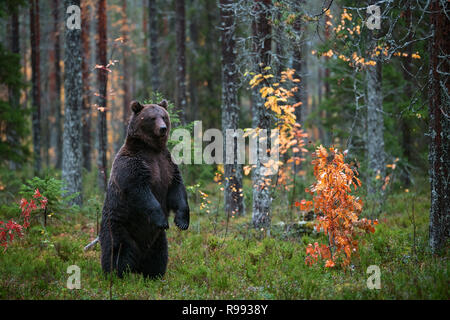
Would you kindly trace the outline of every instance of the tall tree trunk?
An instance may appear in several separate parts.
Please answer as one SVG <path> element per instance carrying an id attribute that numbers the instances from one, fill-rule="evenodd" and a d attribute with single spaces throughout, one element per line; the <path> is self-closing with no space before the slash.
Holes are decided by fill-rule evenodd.
<path id="1" fill-rule="evenodd" d="M 82 138 L 83 144 L 82 148 L 83 152 L 83 167 L 90 172 L 91 168 L 91 125 L 90 86 L 89 80 L 90 70 L 89 64 L 90 58 L 90 7 L 84 0 L 82 11 L 82 24 L 81 35 L 83 51 L 82 70 L 83 93 L 82 106 L 83 113 L 82 126 Z"/>
<path id="2" fill-rule="evenodd" d="M 283 24 L 279 23 L 273 30 L 275 46 L 275 55 L 276 59 L 272 62 L 274 73 L 275 75 L 279 75 L 286 68 L 285 53 L 285 44 L 284 40 L 283 35 L 286 31 Z M 281 21 L 282 17 L 281 10 L 277 8 L 275 15 L 275 20 Z"/>
<path id="3" fill-rule="evenodd" d="M 81 195 L 82 187 L 82 137 L 81 133 L 82 125 L 82 95 L 83 91 L 82 80 L 82 54 L 81 29 L 71 29 L 65 27 L 65 45 L 64 72 L 65 76 L 64 85 L 65 98 L 64 121 L 63 146 L 62 179 L 66 184 L 66 188 L 69 194 L 78 193 L 71 203 L 81 205 L 82 201 Z M 80 0 L 65 0 L 65 9 L 72 5 L 80 6 Z M 67 21 L 71 13 L 65 13 L 65 21 Z"/>
<path id="4" fill-rule="evenodd" d="M 123 47 L 122 45 L 123 61 L 123 84 L 122 82 L 124 92 L 123 97 L 123 119 L 122 117 L 123 125 L 123 139 L 124 141 L 127 133 L 127 128 L 129 113 L 129 105 L 130 101 L 129 88 L 129 70 L 128 57 L 129 53 L 128 48 L 128 28 L 127 15 L 126 11 L 127 9 L 126 0 L 122 0 L 123 22 L 122 27 Z"/>
<path id="5" fill-rule="evenodd" d="M 409 164 L 411 160 L 412 152 L 412 142 L 410 120 L 407 115 L 402 116 L 400 124 L 402 133 L 402 145 L 404 160 Z M 406 48 L 406 51 L 408 55 L 405 59 L 404 73 L 404 77 L 407 81 L 404 91 L 406 98 L 408 99 L 413 96 L 412 77 L 412 46 L 413 36 L 412 31 L 407 40 L 409 42 Z M 403 183 L 405 187 L 409 187 L 411 183 L 411 179 L 409 170 L 409 166 L 405 166 L 407 167 L 403 176 Z M 410 7 L 406 11 L 406 26 L 409 27 L 412 19 L 412 11 Z M 406 5 L 411 6 L 411 2 Z"/>
<path id="6" fill-rule="evenodd" d="M 153 91 L 159 91 L 160 89 L 159 63 L 158 42 L 158 9 L 156 4 L 156 0 L 148 0 L 149 14 L 149 27 L 150 49 L 150 54 L 151 76 L 151 83 Z"/>
<path id="7" fill-rule="evenodd" d="M 262 67 L 268 66 L 270 61 L 271 37 L 271 28 L 267 16 L 270 11 L 271 0 L 254 0 L 252 6 L 252 15 L 254 20 L 252 24 L 253 34 L 253 50 L 256 55 L 255 67 L 258 73 L 262 72 Z M 254 228 L 270 232 L 271 217 L 270 208 L 272 200 L 270 190 L 270 186 L 267 185 L 265 180 L 267 177 L 263 175 L 263 165 L 260 160 L 262 150 L 258 146 L 258 154 L 256 166 L 252 171 L 253 194 L 252 215 L 252 221 Z M 253 90 L 252 109 L 252 124 L 253 128 L 258 128 L 267 130 L 267 137 L 270 138 L 270 120 L 269 113 L 264 104 L 264 102 L 259 93 L 259 90 Z"/>
<path id="8" fill-rule="evenodd" d="M 141 33 L 142 31 L 143 52 L 143 56 L 148 58 L 150 50 L 148 16 L 149 15 L 148 2 L 149 0 L 142 0 L 142 26 Z M 143 83 L 146 84 L 150 82 L 151 69 L 150 64 L 150 60 L 142 62 L 142 68 L 148 71 L 143 74 L 142 79 Z M 131 88 L 132 86 L 131 81 L 129 81 L 129 89 L 131 95 Z"/>
<path id="9" fill-rule="evenodd" d="M 54 44 L 54 58 L 55 90 L 54 94 L 55 98 L 54 105 L 55 114 L 56 130 L 56 147 L 55 151 L 56 157 L 56 168 L 62 169 L 62 161 L 63 147 L 62 142 L 63 132 L 62 128 L 61 95 L 61 74 L 60 59 L 61 61 L 60 52 L 60 33 L 59 22 L 59 0 L 53 0 L 53 22 Z"/>
<path id="10" fill-rule="evenodd" d="M 448 77 L 450 70 L 448 56 L 450 53 L 450 38 L 449 3 L 437 0 L 433 0 L 431 4 L 431 25 L 434 35 L 430 42 L 430 77 L 429 100 L 429 127 L 431 140 L 429 152 L 431 191 L 430 225 L 429 229 L 430 235 L 429 240 L 431 249 L 433 253 L 440 253 L 448 244 L 450 229 L 450 187 L 449 177 L 450 155 L 450 103 L 448 96 L 448 92 L 450 92 L 450 83 Z"/>
<path id="11" fill-rule="evenodd" d="M 366 143 L 367 151 L 368 169 L 369 169 L 367 186 L 368 194 L 373 196 L 377 202 L 382 203 L 383 201 L 382 191 L 380 187 L 380 182 L 382 182 L 385 176 L 385 162 L 384 139 L 384 125 L 383 108 L 382 85 L 382 62 L 379 56 L 375 58 L 376 66 L 367 66 L 366 74 L 367 116 L 367 139 Z M 375 31 L 369 31 L 368 39 L 369 43 L 368 48 L 369 53 L 374 51 L 377 45 L 375 37 Z M 376 3 L 376 0 L 371 0 L 370 4 Z"/>
<path id="12" fill-rule="evenodd" d="M 189 78 L 189 113 L 190 118 L 185 120 L 189 122 L 197 119 L 198 109 L 198 76 L 196 72 L 195 72 L 197 68 L 195 64 L 191 64 L 191 68 L 188 70 Z M 191 40 L 191 50 L 193 57 L 200 53 L 199 52 L 200 47 L 198 43 L 199 41 L 199 30 L 198 32 L 199 25 L 198 16 L 194 12 L 189 20 L 189 36 Z M 190 2 L 191 6 L 195 6 L 197 1 L 191 0 Z M 210 81 L 207 80 L 209 85 Z"/>
<path id="13" fill-rule="evenodd" d="M 324 86 L 325 92 L 325 98 L 328 99 L 330 94 L 330 87 L 328 77 L 329 79 L 330 73 L 330 69 L 329 71 L 328 65 L 325 69 L 325 78 L 326 80 Z M 330 37 L 330 30 L 329 32 L 330 27 L 328 23 L 330 22 L 330 17 L 327 15 L 326 14 L 325 23 L 326 23 L 325 28 L 325 39 L 328 41 Z M 328 61 L 330 58 L 327 56 L 324 58 Z"/>
<path id="14" fill-rule="evenodd" d="M 40 86 L 40 35 L 39 12 L 39 0 L 31 0 L 30 11 L 30 29 L 32 72 L 32 97 L 33 105 L 32 120 L 34 163 L 34 174 L 37 175 L 41 172 L 41 124 L 40 115 L 41 111 L 40 94 L 41 89 Z"/>
<path id="15" fill-rule="evenodd" d="M 185 122 L 185 115 L 187 103 L 186 92 L 186 46 L 185 41 L 186 37 L 185 32 L 185 0 L 175 0 L 175 14 L 176 48 L 177 63 L 176 80 L 176 86 L 177 90 L 176 99 L 176 106 L 180 111 L 180 119 L 183 125 Z"/>
<path id="16" fill-rule="evenodd" d="M 11 15 L 11 31 L 10 44 L 11 52 L 16 54 L 20 54 L 19 31 L 19 18 L 18 9 L 16 8 Z M 8 90 L 9 103 L 12 108 L 17 109 L 21 109 L 20 102 L 20 89 L 16 86 L 11 86 Z M 15 127 L 8 126 L 6 130 L 7 135 L 7 139 L 10 145 L 21 145 Z M 9 166 L 11 170 L 16 170 L 17 165 L 14 161 L 10 161 Z"/>
<path id="17" fill-rule="evenodd" d="M 302 102 L 302 105 L 295 108 L 296 122 L 303 125 L 304 109 L 306 108 L 307 96 L 305 91 L 306 89 L 305 79 L 302 75 L 306 73 L 305 72 L 304 53 L 303 35 L 304 29 L 302 26 L 301 15 L 294 21 L 294 28 L 298 41 L 294 46 L 293 61 L 293 67 L 296 71 L 294 76 L 302 81 L 298 84 L 299 90 L 295 94 L 295 102 Z M 301 168 L 301 164 L 297 164 L 295 160 L 293 164 L 294 174 L 297 176 Z M 293 154 L 295 155 L 293 156 L 301 158 L 302 156 L 301 150 Z"/>
<path id="18" fill-rule="evenodd" d="M 376 180 L 384 179 L 385 171 L 384 136 L 383 138 L 384 126 L 382 99 L 382 87 L 381 83 L 382 79 L 382 66 L 381 61 L 378 60 L 376 66 L 368 66 L 366 73 L 367 97 L 367 155 L 369 168 L 368 183 L 368 193 L 373 194 L 382 190 L 375 186 L 380 184 L 373 180 Z"/>
<path id="19" fill-rule="evenodd" d="M 103 67 L 97 69 L 97 82 L 99 87 L 98 98 L 98 149 L 99 189 L 105 193 L 107 182 L 107 107 L 107 89 L 108 71 L 104 69 L 107 65 L 107 25 L 106 4 L 106 0 L 98 0 L 97 17 L 97 31 L 98 35 L 97 50 L 97 64 Z"/>
<path id="20" fill-rule="evenodd" d="M 226 130 L 230 129 L 237 130 L 239 125 L 239 108 L 237 98 L 237 74 L 235 40 L 235 22 L 233 6 L 233 0 L 220 0 L 220 5 L 222 53 L 222 126 L 223 136 L 227 137 Z M 242 165 L 237 164 L 237 139 L 233 139 L 234 164 L 228 164 L 225 160 L 224 171 L 224 187 L 225 211 L 227 215 L 244 215 L 244 205 L 242 187 Z M 227 157 L 226 148 L 226 143 L 224 146 L 224 160 Z"/>
<path id="21" fill-rule="evenodd" d="M 324 70 L 324 95 L 325 99 L 329 99 L 330 95 L 330 87 L 329 80 L 330 74 L 330 70 L 327 65 Z M 330 25 L 329 27 L 330 18 L 327 14 L 326 16 L 325 21 L 325 37 L 326 41 L 328 41 L 330 37 Z M 325 145 L 329 145 L 333 142 L 330 139 L 329 134 L 325 131 L 327 130 L 323 130 L 323 134 L 321 136 L 323 137 L 323 141 Z M 322 114 L 321 115 L 323 119 L 327 120 L 328 116 L 327 110 L 323 110 Z M 326 64 L 328 64 L 330 59 L 327 55 L 325 58 L 326 62 Z"/>

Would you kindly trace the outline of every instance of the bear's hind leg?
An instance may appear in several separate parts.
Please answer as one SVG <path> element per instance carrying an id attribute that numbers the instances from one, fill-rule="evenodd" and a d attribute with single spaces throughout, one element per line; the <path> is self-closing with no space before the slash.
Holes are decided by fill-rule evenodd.
<path id="1" fill-rule="evenodd" d="M 162 278 L 166 272 L 168 260 L 168 247 L 166 235 L 165 231 L 161 230 L 160 229 L 159 234 L 149 250 L 145 254 L 141 262 L 141 271 L 145 277 L 148 277 L 153 279 L 158 278 Z"/>
<path id="2" fill-rule="evenodd" d="M 109 251 L 111 250 L 102 251 L 102 268 L 105 273 L 108 273 L 112 271 L 117 272 L 118 277 L 122 279 L 124 272 L 137 272 L 137 258 L 138 254 L 134 248 L 124 242 L 117 245 L 114 245 L 113 252 Z M 110 266 L 112 262 L 112 267 Z"/>

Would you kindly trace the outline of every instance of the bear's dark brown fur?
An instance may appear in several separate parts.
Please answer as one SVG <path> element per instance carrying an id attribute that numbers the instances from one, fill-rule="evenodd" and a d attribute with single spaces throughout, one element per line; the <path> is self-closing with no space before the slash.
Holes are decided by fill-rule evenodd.
<path id="1" fill-rule="evenodd" d="M 153 104 L 142 105 L 134 100 L 131 104 L 132 113 L 128 127 L 126 141 L 117 154 L 113 163 L 102 213 L 102 219 L 100 235 L 102 269 L 106 272 L 116 271 L 120 277 L 127 271 L 141 273 L 150 277 L 162 277 L 166 271 L 168 256 L 167 242 L 165 230 L 168 226 L 169 211 L 173 210 L 175 214 L 174 222 L 181 230 L 186 230 L 189 225 L 189 209 L 186 192 L 178 166 L 174 163 L 166 146 L 171 124 L 166 108 L 168 103 L 164 100 L 157 105 Z"/>

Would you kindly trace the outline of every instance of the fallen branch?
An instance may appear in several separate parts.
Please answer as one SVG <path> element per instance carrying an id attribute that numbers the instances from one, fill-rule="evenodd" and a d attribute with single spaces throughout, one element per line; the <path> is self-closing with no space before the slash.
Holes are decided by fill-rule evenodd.
<path id="1" fill-rule="evenodd" d="M 95 238 L 94 240 L 84 247 L 84 251 L 86 251 L 90 249 L 92 247 L 96 245 L 99 241 L 99 237 Z"/>

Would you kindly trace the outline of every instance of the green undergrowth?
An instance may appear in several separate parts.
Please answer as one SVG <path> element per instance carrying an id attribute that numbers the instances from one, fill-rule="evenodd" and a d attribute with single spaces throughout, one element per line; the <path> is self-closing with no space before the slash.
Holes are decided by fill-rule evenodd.
<path id="1" fill-rule="evenodd" d="M 100 246 L 84 252 L 83 247 L 95 238 L 97 230 L 96 215 L 102 204 L 94 198 L 85 201 L 85 206 L 77 212 L 55 213 L 60 218 L 50 217 L 46 229 L 35 221 L 24 238 L 16 240 L 6 251 L 0 253 L 0 299 L 449 299 L 449 273 L 448 252 L 440 257 L 432 256 L 428 249 L 428 221 L 429 199 L 426 191 L 419 194 L 413 191 L 398 193 L 390 196 L 375 233 L 361 238 L 359 256 L 354 259 L 350 268 L 346 270 L 339 268 L 328 270 L 320 263 L 311 267 L 304 264 L 306 244 L 316 242 L 324 242 L 323 237 L 314 233 L 294 236 L 272 233 L 271 237 L 260 234 L 251 227 L 251 215 L 227 219 L 223 216 L 220 205 L 212 206 L 209 213 L 200 210 L 195 197 L 191 197 L 191 225 L 188 231 L 178 231 L 173 223 L 168 231 L 169 249 L 169 262 L 167 272 L 163 279 L 149 280 L 139 275 L 129 274 L 123 279 L 105 277 L 100 266 Z M 67 289 L 67 268 L 72 265 L 80 266 L 81 273 L 81 289 Z M 367 280 L 370 275 L 365 272 L 370 265 L 378 265 L 381 271 L 381 289 L 368 289 Z M 211 204 L 219 204 L 218 193 L 211 192 Z M 274 216 L 274 222 L 281 220 Z"/>

